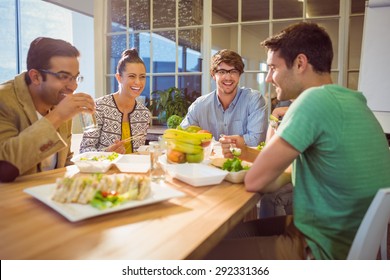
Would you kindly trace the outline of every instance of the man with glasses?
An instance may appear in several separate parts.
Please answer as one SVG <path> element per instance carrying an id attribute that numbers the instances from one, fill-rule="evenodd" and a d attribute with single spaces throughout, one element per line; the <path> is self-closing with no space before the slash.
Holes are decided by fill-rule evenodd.
<path id="1" fill-rule="evenodd" d="M 72 119 L 76 114 L 83 112 L 94 113 L 95 107 L 93 98 L 85 93 L 73 94 L 82 78 L 79 72 L 79 51 L 69 43 L 62 40 L 40 37 L 31 43 L 27 56 L 27 71 L 17 75 L 14 79 L 0 85 L 0 182 L 6 182 L 13 181 L 17 176 L 29 174 L 62 167 L 69 164 L 72 154 L 70 150 Z"/>
<path id="2" fill-rule="evenodd" d="M 261 93 L 249 88 L 239 88 L 238 86 L 241 74 L 244 72 L 244 64 L 240 55 L 231 50 L 224 49 L 216 53 L 212 58 L 210 73 L 216 83 L 216 90 L 206 95 L 200 97 L 190 106 L 187 114 L 181 124 L 182 129 L 192 125 L 196 125 L 211 132 L 215 139 L 219 139 L 220 135 L 240 135 L 248 146 L 257 146 L 261 141 L 265 141 L 267 126 L 267 105 Z"/>

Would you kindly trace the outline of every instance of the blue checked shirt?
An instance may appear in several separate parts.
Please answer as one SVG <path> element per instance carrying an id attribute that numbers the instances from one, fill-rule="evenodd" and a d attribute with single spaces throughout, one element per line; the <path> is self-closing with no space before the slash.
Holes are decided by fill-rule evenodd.
<path id="1" fill-rule="evenodd" d="M 238 135 L 243 136 L 246 144 L 253 147 L 258 145 L 261 141 L 265 141 L 268 122 L 268 110 L 266 102 L 260 92 L 249 88 L 239 88 L 234 99 L 225 111 L 217 96 L 216 90 L 206 95 L 197 98 L 190 106 L 187 114 L 181 123 L 181 127 L 185 128 L 191 125 L 196 125 L 211 132 L 217 141 L 221 134 L 228 135 Z"/>

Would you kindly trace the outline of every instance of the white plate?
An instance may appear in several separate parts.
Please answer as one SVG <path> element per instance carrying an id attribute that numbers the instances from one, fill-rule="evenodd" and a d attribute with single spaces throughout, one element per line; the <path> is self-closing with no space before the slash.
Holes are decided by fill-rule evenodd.
<path id="1" fill-rule="evenodd" d="M 101 157 L 101 156 L 105 157 L 110 155 L 113 153 L 111 152 L 87 152 L 80 154 L 72 158 L 72 160 L 77 166 L 81 172 L 94 173 L 105 173 L 112 165 L 114 163 L 120 160 L 122 156 L 123 155 L 119 154 L 118 157 L 111 161 L 107 160 L 100 161 L 88 160 L 80 160 L 83 158 L 91 159 L 96 156 L 97 157 Z"/>
<path id="2" fill-rule="evenodd" d="M 117 167 L 121 172 L 140 173 L 145 173 L 149 171 L 150 167 L 150 156 L 148 155 L 123 155 L 115 164 Z"/>
<path id="3" fill-rule="evenodd" d="M 173 177 L 193 186 L 197 187 L 209 185 L 213 185 L 221 183 L 224 179 L 228 173 L 228 172 L 207 165 L 196 163 L 187 163 L 183 164 L 172 164 L 166 167 L 169 174 Z"/>
<path id="4" fill-rule="evenodd" d="M 61 203 L 51 200 L 52 196 L 55 190 L 56 184 L 50 184 L 33 187 L 25 189 L 24 191 L 47 205 L 62 215 L 70 221 L 74 222 L 97 216 L 132 208 L 155 203 L 177 197 L 185 196 L 185 194 L 169 187 L 163 183 L 158 184 L 153 182 L 151 184 L 151 193 L 143 200 L 139 200 L 129 201 L 116 207 L 100 210 L 90 205 L 85 205 L 74 203 Z"/>

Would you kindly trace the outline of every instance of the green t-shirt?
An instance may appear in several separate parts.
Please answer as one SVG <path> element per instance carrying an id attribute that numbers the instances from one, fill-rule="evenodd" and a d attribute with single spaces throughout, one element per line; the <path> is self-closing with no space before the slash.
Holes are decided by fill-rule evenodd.
<path id="1" fill-rule="evenodd" d="M 306 237 L 307 242 L 316 259 L 345 259 L 357 230 L 366 211 L 378 189 L 390 186 L 390 152 L 383 130 L 373 114 L 366 104 L 366 98 L 359 92 L 354 91 L 335 85 L 326 85 L 321 87 L 311 88 L 305 91 L 292 103 L 276 133 L 301 153 L 294 162 L 292 176 L 294 187 L 294 220 L 297 227 Z"/>

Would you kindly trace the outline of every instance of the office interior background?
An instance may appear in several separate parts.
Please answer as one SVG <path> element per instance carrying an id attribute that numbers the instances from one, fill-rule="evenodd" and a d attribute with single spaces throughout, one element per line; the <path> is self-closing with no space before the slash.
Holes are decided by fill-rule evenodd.
<path id="1" fill-rule="evenodd" d="M 332 76 L 334 82 L 356 90 L 358 85 L 365 6 L 365 0 L 172 0 L 1 0 L 0 5 L 0 12 L 2 16 L 0 20 L 0 81 L 11 79 L 18 73 L 25 70 L 27 53 L 30 42 L 38 36 L 47 36 L 67 40 L 76 46 L 81 52 L 80 69 L 85 81 L 76 90 L 87 92 L 96 98 L 116 91 L 118 86 L 114 76 L 117 63 L 123 50 L 133 47 L 137 48 L 147 67 L 147 85 L 142 95 L 149 99 L 152 91 L 176 87 L 197 96 L 208 93 L 216 87 L 209 73 L 211 56 L 219 50 L 226 48 L 234 50 L 241 54 L 244 59 L 246 67 L 240 81 L 241 86 L 251 87 L 258 90 L 268 98 L 273 95 L 272 88 L 264 82 L 267 70 L 265 50 L 259 45 L 261 41 L 292 23 L 305 20 L 316 22 L 326 28 L 332 38 L 334 50 L 334 60 L 332 66 Z"/>

